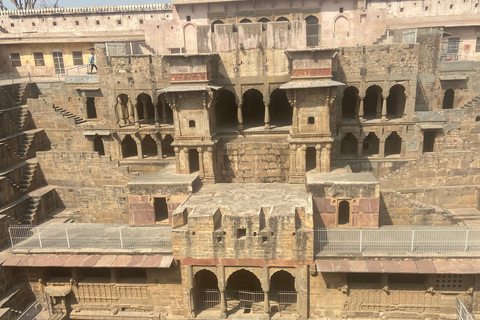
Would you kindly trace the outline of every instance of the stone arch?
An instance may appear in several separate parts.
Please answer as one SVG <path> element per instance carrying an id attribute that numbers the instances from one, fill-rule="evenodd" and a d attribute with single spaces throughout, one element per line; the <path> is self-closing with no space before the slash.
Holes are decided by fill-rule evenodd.
<path id="1" fill-rule="evenodd" d="M 382 101 L 383 101 L 382 96 L 382 88 L 377 85 L 372 85 L 366 90 L 366 94 L 364 100 L 364 118 L 374 118 L 381 113 Z"/>
<path id="2" fill-rule="evenodd" d="M 197 33 L 196 26 L 190 23 L 185 25 L 183 29 L 184 37 L 184 42 L 185 52 L 188 53 L 196 53 L 198 52 L 197 39 Z"/>
<path id="3" fill-rule="evenodd" d="M 135 156 L 138 156 L 138 152 L 136 142 L 130 135 L 126 135 L 122 140 L 121 145 L 123 159 L 124 158 Z"/>
<path id="4" fill-rule="evenodd" d="M 252 272 L 242 268 L 242 269 L 238 270 L 234 272 L 228 277 L 227 282 L 227 287 L 226 285 L 227 290 L 241 290 L 258 291 L 262 291 L 262 286 L 260 281 L 258 277 Z"/>
<path id="5" fill-rule="evenodd" d="M 405 110 L 406 97 L 405 92 L 405 87 L 399 84 L 395 84 L 397 85 L 392 86 L 389 91 L 389 95 L 387 99 L 387 116 L 400 118 L 403 117 Z"/>
<path id="6" fill-rule="evenodd" d="M 342 118 L 355 118 L 356 113 L 357 115 L 357 110 L 359 102 L 359 91 L 356 87 L 352 86 L 348 86 L 344 91 L 342 101 Z"/>
<path id="7" fill-rule="evenodd" d="M 307 46 L 310 47 L 314 47 L 319 45 L 319 39 L 320 29 L 319 22 L 318 18 L 312 15 L 309 16 L 305 18 L 306 24 L 306 38 Z"/>
<path id="8" fill-rule="evenodd" d="M 364 140 L 363 143 L 363 154 L 367 156 L 376 155 L 378 155 L 379 151 L 379 139 L 375 133 L 374 132 L 370 132 Z"/>
<path id="9" fill-rule="evenodd" d="M 218 279 L 215 273 L 210 270 L 206 269 L 202 269 L 197 271 L 194 275 L 194 289 L 219 289 L 218 284 Z"/>
<path id="10" fill-rule="evenodd" d="M 270 96 L 270 104 L 269 109 L 270 117 L 270 121 L 272 125 L 279 126 L 292 125 L 293 109 L 290 104 L 287 98 L 285 90 L 281 89 L 275 89 Z"/>
<path id="11" fill-rule="evenodd" d="M 270 23 L 270 19 L 269 19 L 265 17 L 262 18 L 257 21 L 261 23 L 262 23 L 262 31 L 266 31 L 266 25 L 269 21 Z"/>
<path id="12" fill-rule="evenodd" d="M 276 22 L 289 22 L 289 19 L 283 16 L 282 16 L 278 18 L 277 17 Z"/>
<path id="13" fill-rule="evenodd" d="M 349 29 L 349 22 L 347 18 L 345 16 L 341 15 L 337 17 L 334 22 L 334 29 L 335 35 L 340 34 L 346 35 L 348 33 Z"/>
<path id="14" fill-rule="evenodd" d="M 264 126 L 265 108 L 263 100 L 263 94 L 259 90 L 255 89 L 249 89 L 243 94 L 242 99 L 242 112 L 244 124 L 245 127 L 252 126 Z"/>
<path id="15" fill-rule="evenodd" d="M 154 116 L 154 107 L 153 105 L 151 96 L 149 94 L 142 92 L 137 97 L 137 102 L 136 106 L 139 119 L 144 119 L 148 121 L 153 122 Z"/>
<path id="16" fill-rule="evenodd" d="M 245 18 L 239 21 L 241 22 L 238 23 L 252 23 L 252 21 L 250 19 L 246 18 Z"/>
<path id="17" fill-rule="evenodd" d="M 348 225 L 350 222 L 350 202 L 346 200 L 343 200 L 339 202 L 338 207 L 338 221 L 337 219 L 338 225 Z"/>
<path id="18" fill-rule="evenodd" d="M 215 273 L 211 271 L 206 269 L 202 269 L 195 273 L 194 278 L 194 282 L 193 291 L 195 298 L 195 310 L 199 312 L 217 307 L 220 302 L 220 294 L 218 284 L 218 279 Z"/>
<path id="19" fill-rule="evenodd" d="M 229 127 L 237 124 L 237 107 L 236 100 L 237 100 L 235 95 L 232 91 L 228 90 L 220 90 L 217 97 L 215 108 L 216 121 L 217 127 Z"/>
<path id="20" fill-rule="evenodd" d="M 279 270 L 272 274 L 270 278 L 270 291 L 296 291 L 295 282 L 295 278 L 290 272 L 283 270 Z"/>
<path id="21" fill-rule="evenodd" d="M 97 135 L 95 135 L 95 137 L 93 141 L 94 149 L 94 151 L 99 152 L 100 155 L 105 155 L 105 152 L 103 140 L 101 136 Z"/>
<path id="22" fill-rule="evenodd" d="M 341 142 L 340 152 L 341 156 L 350 157 L 356 157 L 358 145 L 357 140 L 353 134 L 351 133 L 347 133 Z"/>
<path id="23" fill-rule="evenodd" d="M 114 110 L 115 113 L 117 118 L 116 119 L 119 123 L 126 124 L 131 122 L 135 120 L 134 119 L 133 110 L 129 110 L 128 105 L 129 96 L 125 93 L 121 93 L 116 96 L 115 105 L 116 110 Z"/>
<path id="24" fill-rule="evenodd" d="M 215 33 L 215 25 L 222 24 L 223 24 L 225 23 L 221 20 L 216 20 L 212 22 L 211 27 L 211 33 Z"/>
<path id="25" fill-rule="evenodd" d="M 455 93 L 453 89 L 451 88 L 450 88 L 445 91 L 443 99 L 442 109 L 453 109 L 454 105 L 454 99 Z"/>
<path id="26" fill-rule="evenodd" d="M 163 93 L 159 95 L 157 101 L 157 107 L 158 113 L 160 118 L 162 118 L 163 123 L 173 124 L 173 111 L 166 99 L 161 99 L 161 96 Z M 164 101 L 165 105 L 165 114 L 164 116 L 163 111 L 162 101 Z"/>
<path id="27" fill-rule="evenodd" d="M 173 135 L 167 134 L 162 140 L 161 144 L 162 150 L 164 157 L 174 157 L 175 155 L 174 146 L 173 148 L 172 144 L 174 140 L 172 136 Z"/>
<path id="28" fill-rule="evenodd" d="M 142 143 L 142 148 L 144 156 L 150 157 L 154 157 L 158 156 L 158 154 L 156 142 L 151 136 L 152 135 L 145 135 L 145 136 L 142 140 L 141 145 Z"/>
<path id="29" fill-rule="evenodd" d="M 385 156 L 392 155 L 399 155 L 401 152 L 402 139 L 395 130 L 386 138 L 385 143 Z"/>

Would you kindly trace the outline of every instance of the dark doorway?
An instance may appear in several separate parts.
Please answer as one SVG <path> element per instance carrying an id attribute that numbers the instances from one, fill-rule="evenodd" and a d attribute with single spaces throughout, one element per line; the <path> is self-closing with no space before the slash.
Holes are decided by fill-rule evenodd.
<path id="1" fill-rule="evenodd" d="M 166 198 L 154 198 L 154 202 L 155 220 L 157 222 L 161 222 L 165 221 L 169 219 L 168 212 L 168 208 L 166 200 Z"/>
<path id="2" fill-rule="evenodd" d="M 389 90 L 389 95 L 387 99 L 387 115 L 391 118 L 399 118 L 403 117 L 405 110 L 406 97 L 405 94 L 405 86 L 396 84 Z"/>
<path id="3" fill-rule="evenodd" d="M 130 135 L 126 135 L 122 142 L 122 153 L 124 158 L 130 157 L 133 156 L 138 156 L 137 146 L 135 141 Z"/>
<path id="4" fill-rule="evenodd" d="M 216 276 L 213 272 L 204 269 L 197 272 L 194 277 L 194 286 L 193 290 L 195 295 L 195 309 L 199 312 L 213 308 L 218 308 L 220 301 L 220 295 L 218 287 L 218 280 Z"/>
<path id="5" fill-rule="evenodd" d="M 198 149 L 189 149 L 188 152 L 189 165 L 190 173 L 198 172 L 199 170 L 199 154 L 197 150 Z"/>
<path id="6" fill-rule="evenodd" d="M 97 135 L 96 135 L 93 142 L 94 146 L 94 151 L 100 152 L 99 153 L 101 156 L 105 155 L 105 153 L 103 141 L 101 137 Z"/>
<path id="7" fill-rule="evenodd" d="M 295 279 L 289 272 L 282 270 L 275 272 L 271 277 L 271 285 L 270 290 L 273 291 L 296 291 L 295 288 Z"/>
<path id="8" fill-rule="evenodd" d="M 167 134 L 164 139 L 163 138 L 161 143 L 162 147 L 162 152 L 165 157 L 169 156 L 174 157 L 175 155 L 174 146 L 173 148 L 172 144 L 174 140 L 173 137 L 169 134 Z"/>
<path id="9" fill-rule="evenodd" d="M 306 154 L 306 171 L 314 170 L 316 167 L 316 151 L 315 147 L 307 147 Z"/>
<path id="10" fill-rule="evenodd" d="M 349 223 L 350 221 L 350 205 L 348 201 L 344 200 L 339 203 L 338 212 L 338 225 L 345 225 Z"/>
<path id="11" fill-rule="evenodd" d="M 350 86 L 344 90 L 344 94 L 342 100 L 342 118 L 351 118 L 351 119 L 355 118 L 357 106 L 359 101 L 358 94 L 358 90 L 356 87 Z"/>
<path id="12" fill-rule="evenodd" d="M 251 272 L 244 269 L 236 271 L 228 278 L 227 283 L 227 290 L 243 290 L 258 291 L 262 291 L 260 280 Z"/>
<path id="13" fill-rule="evenodd" d="M 307 46 L 310 47 L 314 47 L 319 45 L 319 40 L 320 28 L 318 19 L 314 16 L 309 16 L 305 19 L 306 21 L 306 34 L 307 40 L 306 38 Z"/>
<path id="14" fill-rule="evenodd" d="M 245 127 L 262 126 L 264 125 L 265 111 L 265 107 L 263 101 L 263 96 L 261 92 L 255 89 L 250 89 L 243 94 L 242 112 L 243 116 L 244 125 Z"/>
<path id="15" fill-rule="evenodd" d="M 275 89 L 272 93 L 270 97 L 270 104 L 269 108 L 270 116 L 270 121 L 272 125 L 277 126 L 283 126 L 292 125 L 293 110 L 287 98 L 285 90 L 279 89 Z"/>
<path id="16" fill-rule="evenodd" d="M 358 144 L 357 145 L 357 140 L 352 133 L 347 133 L 347 135 L 343 138 L 341 142 L 341 146 L 340 150 L 341 156 L 350 157 L 356 157 Z"/>
<path id="17" fill-rule="evenodd" d="M 435 141 L 436 135 L 436 131 L 434 130 L 426 130 L 422 133 L 424 133 L 423 150 L 423 153 L 430 152 L 434 152 Z"/>
<path id="18" fill-rule="evenodd" d="M 447 89 L 444 94 L 443 105 L 442 109 L 453 109 L 454 103 L 454 90 L 452 89 Z"/>
<path id="19" fill-rule="evenodd" d="M 97 118 L 97 115 L 95 103 L 95 98 L 93 97 L 87 97 L 86 103 L 87 113 L 87 118 L 91 119 L 92 118 Z"/>
<path id="20" fill-rule="evenodd" d="M 235 94 L 228 90 L 223 90 L 219 92 L 217 99 L 215 113 L 216 111 L 216 121 L 217 127 L 234 127 L 237 123 L 237 107 Z"/>
<path id="21" fill-rule="evenodd" d="M 372 85 L 367 89 L 366 94 L 364 100 L 364 117 L 372 119 L 372 118 L 376 118 L 377 112 L 377 106 L 378 104 L 381 113 L 382 95 L 381 97 L 382 90 L 379 86 L 375 85 Z"/>
<path id="22" fill-rule="evenodd" d="M 158 155 L 157 145 L 155 140 L 150 136 L 152 135 L 146 135 L 142 141 L 142 145 L 143 151 L 144 156 L 155 157 Z"/>
<path id="23" fill-rule="evenodd" d="M 220 20 L 215 20 L 211 25 L 211 33 L 215 33 L 215 25 L 222 24 L 224 24 L 224 22 Z"/>
<path id="24" fill-rule="evenodd" d="M 370 132 L 364 140 L 363 143 L 363 148 L 362 153 L 367 156 L 376 155 L 379 153 L 379 140 L 375 133 L 371 132 Z"/>
<path id="25" fill-rule="evenodd" d="M 401 153 L 401 149 L 402 141 L 401 137 L 396 133 L 398 132 L 392 132 L 387 138 L 385 141 L 385 156 L 399 154 Z"/>

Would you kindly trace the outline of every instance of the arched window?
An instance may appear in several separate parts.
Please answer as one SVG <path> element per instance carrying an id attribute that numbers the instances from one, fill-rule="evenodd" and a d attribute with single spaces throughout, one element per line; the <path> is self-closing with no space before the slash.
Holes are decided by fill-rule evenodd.
<path id="1" fill-rule="evenodd" d="M 136 143 L 135 141 L 130 135 L 126 135 L 122 142 L 122 152 L 123 158 L 131 157 L 134 156 L 138 156 L 138 152 Z"/>
<path id="2" fill-rule="evenodd" d="M 383 101 L 382 96 L 382 89 L 376 85 L 372 85 L 367 89 L 366 94 L 364 100 L 364 118 L 374 118 L 381 114 L 382 104 Z"/>
<path id="3" fill-rule="evenodd" d="M 454 91 L 453 89 L 449 89 L 445 91 L 443 100 L 443 104 L 442 108 L 445 109 L 453 109 L 454 103 Z"/>
<path id="4" fill-rule="evenodd" d="M 242 111 L 243 118 L 244 122 L 244 126 L 264 126 L 265 108 L 263 100 L 263 96 L 261 92 L 255 89 L 250 89 L 243 94 Z"/>
<path id="5" fill-rule="evenodd" d="M 370 132 L 364 140 L 363 143 L 363 154 L 367 156 L 376 155 L 378 155 L 379 151 L 379 140 L 375 133 L 374 132 Z"/>
<path id="6" fill-rule="evenodd" d="M 276 89 L 271 93 L 270 100 L 270 106 L 269 108 L 271 123 L 274 126 L 283 126 L 292 125 L 293 109 L 290 104 L 287 98 L 285 90 L 280 89 Z"/>
<path id="7" fill-rule="evenodd" d="M 264 18 L 259 19 L 259 20 L 257 21 L 262 23 L 262 31 L 266 31 L 266 24 L 271 21 L 269 19 L 264 17 Z"/>
<path id="8" fill-rule="evenodd" d="M 152 135 L 147 135 L 143 138 L 142 143 L 142 147 L 144 156 L 152 157 L 156 157 L 158 155 L 157 146 L 155 140 L 150 136 Z"/>
<path id="9" fill-rule="evenodd" d="M 385 156 L 399 154 L 401 153 L 402 138 L 398 135 L 398 133 L 394 131 L 389 135 L 385 141 Z"/>
<path id="10" fill-rule="evenodd" d="M 242 23 L 252 23 L 252 21 L 250 19 L 246 18 L 243 19 L 239 22 Z"/>
<path id="11" fill-rule="evenodd" d="M 138 114 L 139 119 L 144 119 L 153 120 L 154 118 L 154 108 L 151 97 L 147 94 L 145 93 L 141 93 L 141 94 L 137 96 L 137 104 L 136 106 Z"/>
<path id="12" fill-rule="evenodd" d="M 314 47 L 319 45 L 319 35 L 320 31 L 318 18 L 314 16 L 309 16 L 305 19 L 306 21 L 306 38 L 307 46 L 310 47 Z"/>
<path id="13" fill-rule="evenodd" d="M 99 152 L 100 155 L 105 155 L 105 153 L 103 141 L 101 137 L 97 135 L 96 135 L 93 142 L 94 146 L 94 151 Z"/>
<path id="14" fill-rule="evenodd" d="M 404 115 L 406 99 L 405 92 L 405 87 L 397 84 L 392 87 L 389 92 L 389 95 L 387 99 L 387 116 L 392 117 L 400 118 Z"/>
<path id="15" fill-rule="evenodd" d="M 350 86 L 344 90 L 344 94 L 342 100 L 342 118 L 355 118 L 357 108 L 359 103 L 358 90 L 356 87 Z"/>
<path id="16" fill-rule="evenodd" d="M 221 90 L 218 95 L 215 107 L 216 121 L 217 127 L 223 128 L 232 126 L 236 125 L 237 121 L 237 109 L 236 98 L 234 93 L 228 90 Z"/>
<path id="17" fill-rule="evenodd" d="M 220 20 L 214 20 L 216 21 L 212 22 L 211 27 L 211 32 L 214 33 L 215 33 L 215 25 L 222 24 L 224 24 L 224 22 Z"/>
<path id="18" fill-rule="evenodd" d="M 358 144 L 357 145 L 357 140 L 352 133 L 347 133 L 345 137 L 342 139 L 341 144 L 340 152 L 342 157 L 356 157 Z"/>
<path id="19" fill-rule="evenodd" d="M 350 204 L 348 201 L 344 200 L 339 203 L 338 212 L 338 225 L 344 225 L 349 224 L 350 220 Z"/>
<path id="20" fill-rule="evenodd" d="M 277 18 L 276 21 L 279 22 L 289 22 L 289 20 L 285 17 L 282 16 L 282 17 Z"/>

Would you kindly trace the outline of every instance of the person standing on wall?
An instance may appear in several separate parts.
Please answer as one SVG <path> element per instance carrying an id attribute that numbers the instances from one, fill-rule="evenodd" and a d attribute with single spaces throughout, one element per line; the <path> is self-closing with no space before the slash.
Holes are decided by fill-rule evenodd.
<path id="1" fill-rule="evenodd" d="M 95 66 L 95 61 L 94 52 L 92 52 L 89 60 L 90 67 L 91 69 L 90 68 L 90 73 L 93 73 L 93 69 L 94 67 L 96 71 L 98 70 L 96 64 Z"/>

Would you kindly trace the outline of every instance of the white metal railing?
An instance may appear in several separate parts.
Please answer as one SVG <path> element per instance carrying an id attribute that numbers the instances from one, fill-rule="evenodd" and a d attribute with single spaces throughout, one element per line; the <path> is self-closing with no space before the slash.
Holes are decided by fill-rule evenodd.
<path id="1" fill-rule="evenodd" d="M 82 74 L 88 74 L 89 66 L 91 65 L 88 64 L 84 65 L 79 65 L 66 68 L 65 69 L 67 75 L 71 74 L 69 73 L 76 70 L 76 74 L 81 74 L 80 71 L 80 69 L 84 69 L 85 67 L 85 72 L 82 71 Z"/>
<path id="2" fill-rule="evenodd" d="M 25 320 L 44 319 L 48 319 L 52 314 L 51 301 L 47 293 L 45 293 L 27 308 L 16 320 Z"/>
<path id="3" fill-rule="evenodd" d="M 269 301 L 271 310 L 278 312 L 289 313 L 296 313 L 297 295 L 297 291 L 270 291 L 269 294 Z"/>
<path id="4" fill-rule="evenodd" d="M 171 227 L 159 226 L 154 226 L 142 227 L 144 226 L 132 227 L 125 225 L 91 224 L 52 224 L 44 227 L 38 226 L 27 226 L 21 225 L 9 227 L 9 233 L 12 246 L 19 248 L 70 248 L 75 249 L 88 248 L 111 249 L 135 249 L 148 248 L 163 249 L 170 252 L 172 250 L 171 235 Z"/>
<path id="5" fill-rule="evenodd" d="M 460 300 L 457 296 L 456 298 L 455 310 L 457 317 L 457 319 L 460 320 L 475 320 L 475 319 L 471 313 L 467 310 L 465 306 Z"/>
<path id="6" fill-rule="evenodd" d="M 227 306 L 228 310 L 235 310 L 242 309 L 251 313 L 256 313 L 263 312 L 264 308 L 264 292 L 259 291 L 241 290 L 227 290 L 226 293 L 226 298 Z"/>
<path id="7" fill-rule="evenodd" d="M 30 15 L 53 14 L 67 14 L 80 13 L 84 14 L 89 13 L 104 13 L 109 12 L 113 13 L 120 12 L 148 11 L 167 10 L 172 10 L 172 4 L 168 3 L 163 3 L 161 4 L 154 4 L 132 5 L 99 6 L 81 7 L 72 7 L 50 8 L 27 9 L 17 10 L 8 10 L 0 11 L 0 15 L 7 15 L 11 16 L 22 15 Z"/>
<path id="8" fill-rule="evenodd" d="M 215 309 L 220 309 L 220 291 L 217 289 L 208 289 L 204 290 L 197 290 L 195 293 L 195 305 L 197 310 L 200 311 L 210 309 L 210 310 Z"/>
<path id="9" fill-rule="evenodd" d="M 379 228 L 320 228 L 315 230 L 315 243 L 314 247 L 315 253 L 402 253 L 437 253 L 480 252 L 480 229 L 476 228 L 458 227 L 427 227 L 405 226 L 387 226 Z"/>

